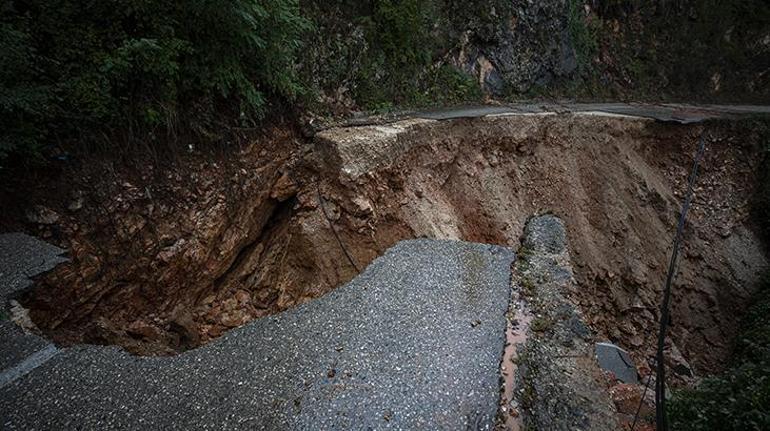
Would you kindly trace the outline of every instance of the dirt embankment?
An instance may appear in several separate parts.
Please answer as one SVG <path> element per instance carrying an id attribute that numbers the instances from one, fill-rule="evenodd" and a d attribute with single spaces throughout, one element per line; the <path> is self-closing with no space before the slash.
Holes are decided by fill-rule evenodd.
<path id="1" fill-rule="evenodd" d="M 63 226 L 73 260 L 46 276 L 25 300 L 41 330 L 64 344 L 81 342 L 114 343 L 140 354 L 168 354 L 206 343 L 228 329 L 320 296 L 355 276 L 360 269 L 400 239 L 419 237 L 462 239 L 517 247 L 525 221 L 534 213 L 553 212 L 566 222 L 577 283 L 572 296 L 596 331 L 636 354 L 638 363 L 644 364 L 652 348 L 657 308 L 676 218 L 698 135 L 706 128 L 709 145 L 685 238 L 686 244 L 674 290 L 671 357 L 680 373 L 715 371 L 729 351 L 731 335 L 759 272 L 767 263 L 748 221 L 748 203 L 754 187 L 761 142 L 748 124 L 668 125 L 648 120 L 604 116 L 543 114 L 445 121 L 409 120 L 389 125 L 327 130 L 308 143 L 287 135 L 275 137 L 269 154 L 259 152 L 258 145 L 244 151 L 234 163 L 203 164 L 175 182 L 172 205 L 138 185 L 115 182 L 115 194 L 99 197 L 106 212 L 61 216 L 52 225 Z"/>

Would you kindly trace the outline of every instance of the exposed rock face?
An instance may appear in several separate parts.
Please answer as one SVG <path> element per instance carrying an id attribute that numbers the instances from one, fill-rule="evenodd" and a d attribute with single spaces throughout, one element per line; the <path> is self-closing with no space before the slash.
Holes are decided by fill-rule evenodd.
<path id="1" fill-rule="evenodd" d="M 482 38 L 475 34 L 465 35 L 455 61 L 460 68 L 473 76 L 477 76 L 482 87 L 489 93 L 499 96 L 506 92 L 525 93 L 535 86 L 546 86 L 556 80 L 565 80 L 573 76 L 577 70 L 576 55 L 571 43 L 567 27 L 567 2 L 563 0 L 536 1 L 517 0 L 512 3 L 510 16 L 501 16 L 492 33 Z"/>

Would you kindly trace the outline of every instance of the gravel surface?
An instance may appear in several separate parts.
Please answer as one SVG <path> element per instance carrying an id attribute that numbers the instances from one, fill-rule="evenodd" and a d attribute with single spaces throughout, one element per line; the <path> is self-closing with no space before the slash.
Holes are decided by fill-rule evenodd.
<path id="1" fill-rule="evenodd" d="M 530 323 L 528 337 L 518 363 L 518 403 L 524 407 L 524 422 L 528 429 L 573 431 L 578 430 L 612 431 L 622 429 L 617 421 L 616 414 L 594 355 L 593 335 L 579 312 L 567 297 L 574 282 L 564 224 L 559 218 L 550 214 L 531 218 L 525 227 L 521 258 L 515 266 L 516 274 L 513 281 L 521 287 L 535 316 Z"/>
<path id="2" fill-rule="evenodd" d="M 201 348 L 170 358 L 134 357 L 115 347 L 82 346 L 65 350 L 33 372 L 0 389 L 0 426 L 5 429 L 453 429 L 492 429 L 499 399 L 499 365 L 504 343 L 505 314 L 510 296 L 510 268 L 514 252 L 500 247 L 448 241 L 412 240 L 397 244 L 351 282 L 321 298 L 278 315 L 257 320 Z"/>
<path id="3" fill-rule="evenodd" d="M 0 234 L 0 297 L 4 302 L 11 298 L 14 294 L 28 287 L 32 283 L 28 278 L 47 271 L 67 260 L 61 256 L 64 252 L 63 250 L 26 234 L 18 233 Z"/>

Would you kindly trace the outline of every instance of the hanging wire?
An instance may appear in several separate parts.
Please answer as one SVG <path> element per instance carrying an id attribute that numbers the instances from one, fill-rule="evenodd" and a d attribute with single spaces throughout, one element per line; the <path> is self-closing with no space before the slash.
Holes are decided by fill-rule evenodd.
<path id="1" fill-rule="evenodd" d="M 690 206 L 700 164 L 705 151 L 705 140 L 703 132 L 700 137 L 698 150 L 694 160 L 692 171 L 689 179 L 687 191 L 673 244 L 673 248 L 664 290 L 664 295 L 660 312 L 661 316 L 657 341 L 656 362 L 655 401 L 656 409 L 656 430 L 661 431 L 669 431 L 666 411 L 665 382 L 665 371 L 664 356 L 665 340 L 670 320 L 671 285 L 675 275 L 676 265 L 687 214 Z"/>

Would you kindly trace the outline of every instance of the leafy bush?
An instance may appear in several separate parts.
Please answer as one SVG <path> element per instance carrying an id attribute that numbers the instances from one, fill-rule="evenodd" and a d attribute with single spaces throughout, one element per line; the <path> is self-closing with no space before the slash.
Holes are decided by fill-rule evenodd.
<path id="1" fill-rule="evenodd" d="M 432 48 L 436 43 L 429 32 L 435 15 L 434 2 L 427 0 L 373 0 L 371 4 L 371 15 L 358 18 L 365 30 L 366 38 L 371 49 L 364 63 L 357 81 L 355 96 L 358 101 L 371 108 L 391 103 L 404 104 L 414 104 L 419 85 L 426 70 L 432 61 Z"/>
<path id="2" fill-rule="evenodd" d="M 567 26 L 570 37 L 577 59 L 580 72 L 584 74 L 589 71 L 592 58 L 597 54 L 599 47 L 599 28 L 597 23 L 588 21 L 584 15 L 583 8 L 583 2 L 580 0 L 568 0 L 568 7 Z"/>
<path id="3" fill-rule="evenodd" d="M 744 317 L 741 334 L 736 344 L 733 367 L 721 375 L 705 379 L 694 389 L 677 391 L 669 405 L 672 428 L 678 430 L 770 430 L 770 341 L 770 282 L 766 279 L 752 306 Z"/>
<path id="4" fill-rule="evenodd" d="M 27 33 L 3 22 L 0 26 L 0 56 L 3 60 L 3 66 L 0 70 L 0 81 L 2 85 L 0 89 L 0 161 L 8 152 L 18 149 L 34 150 L 40 138 L 40 133 L 37 127 L 38 120 L 45 116 L 50 102 L 51 88 L 34 80 L 36 54 Z"/>
<path id="5" fill-rule="evenodd" d="M 3 128 L 0 153 L 28 150 L 45 138 L 81 137 L 83 133 L 119 130 L 147 137 L 155 130 L 174 131 L 204 130 L 222 108 L 234 106 L 235 117 L 245 121 L 257 118 L 264 113 L 267 96 L 292 98 L 302 90 L 294 67 L 302 33 L 309 25 L 300 15 L 297 0 L 192 0 L 184 2 L 153 0 L 0 0 L 0 54 L 4 63 L 0 78 L 0 105 Z"/>

